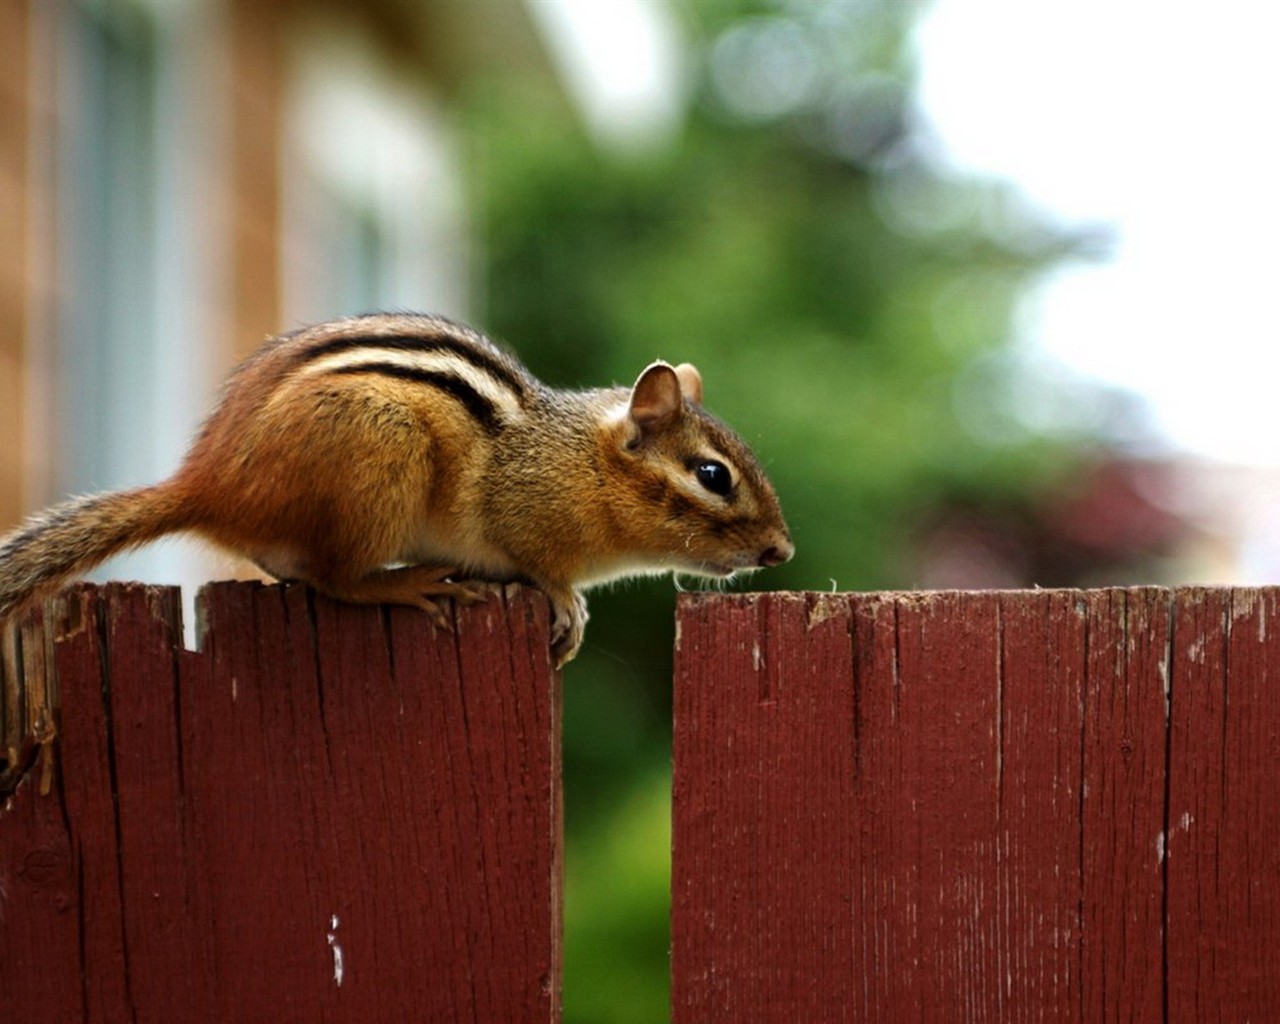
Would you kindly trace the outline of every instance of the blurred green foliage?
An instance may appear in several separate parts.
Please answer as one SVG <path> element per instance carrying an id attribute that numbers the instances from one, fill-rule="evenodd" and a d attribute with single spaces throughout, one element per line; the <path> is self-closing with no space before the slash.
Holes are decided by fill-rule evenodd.
<path id="1" fill-rule="evenodd" d="M 935 167 L 912 122 L 911 29 L 921 9 L 910 1 L 751 3 L 706 0 L 677 6 L 693 50 L 692 99 L 681 137 L 664 151 L 623 159 L 598 149 L 549 83 L 519 72 L 470 85 L 465 120 L 482 252 L 483 327 L 514 345 L 539 377 L 562 386 L 630 382 L 652 358 L 695 362 L 705 375 L 707 405 L 750 441 L 776 484 L 798 548 L 792 564 L 754 577 L 752 587 L 865 589 L 908 585 L 912 525 L 943 496 L 965 491 L 1018 497 L 1062 469 L 1060 447 L 1018 427 L 989 354 L 1008 345 L 1015 302 L 1033 276 L 1068 251 L 1072 243 L 1025 214 L 1011 193 L 993 183 L 961 179 Z M 564 678 L 567 858 L 566 1021 L 582 1023 L 661 1021 L 667 1013 L 670 697 L 673 592 L 670 581 L 647 581 L 593 597 L 586 646 Z"/>

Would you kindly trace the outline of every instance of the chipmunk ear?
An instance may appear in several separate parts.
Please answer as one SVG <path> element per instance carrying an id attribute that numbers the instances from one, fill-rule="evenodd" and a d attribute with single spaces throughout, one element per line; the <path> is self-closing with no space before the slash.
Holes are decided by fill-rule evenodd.
<path id="1" fill-rule="evenodd" d="M 689 363 L 683 363 L 675 367 L 675 373 L 680 383 L 681 391 L 686 399 L 701 404 L 703 392 L 701 375 L 695 366 Z"/>
<path id="2" fill-rule="evenodd" d="M 632 388 L 629 406 L 629 417 L 643 434 L 660 430 L 671 425 L 681 416 L 683 411 L 681 381 L 676 369 L 664 362 L 659 361 L 652 364 L 644 370 Z"/>

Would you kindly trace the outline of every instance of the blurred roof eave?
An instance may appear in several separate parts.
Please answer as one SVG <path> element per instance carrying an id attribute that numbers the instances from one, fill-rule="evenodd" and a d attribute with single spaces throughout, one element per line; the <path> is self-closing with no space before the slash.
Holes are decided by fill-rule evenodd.
<path id="1" fill-rule="evenodd" d="M 360 9 L 363 20 L 378 33 L 381 42 L 408 66 L 419 67 L 446 96 L 456 96 L 478 77 L 487 74 L 519 74 L 534 87 L 541 85 L 570 104 L 597 145 L 617 156 L 638 155 L 668 145 L 683 124 L 686 107 L 686 54 L 672 5 L 662 0 L 524 0 L 518 2 L 478 3 L 473 0 L 365 0 Z M 331 8 L 339 17 L 351 10 L 345 5 L 327 0 L 311 9 Z"/>
<path id="2" fill-rule="evenodd" d="M 408 66 L 420 68 L 446 94 L 457 93 L 477 75 L 515 70 L 553 82 L 558 72 L 525 3 L 478 3 L 472 0 L 363 0 L 359 5 L 360 20 L 377 34 L 380 43 Z M 300 9 L 343 18 L 351 16 L 352 6 L 338 0 L 296 3 Z"/>

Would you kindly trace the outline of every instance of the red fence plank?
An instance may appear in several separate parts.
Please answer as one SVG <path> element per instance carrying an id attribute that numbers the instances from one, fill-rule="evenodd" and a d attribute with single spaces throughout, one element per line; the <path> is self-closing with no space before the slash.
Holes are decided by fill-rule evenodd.
<path id="1" fill-rule="evenodd" d="M 1167 714 L 1171 596 L 1164 590 L 1102 591 L 1089 595 L 1088 653 L 1083 744 L 1084 792 L 1080 827 L 1084 974 L 1083 1005 L 1087 1020 L 1160 1022 L 1162 1011 L 1164 927 L 1162 916 Z"/>
<path id="2" fill-rule="evenodd" d="M 799 598 L 767 604 L 742 602 L 722 604 L 704 636 L 686 638 L 682 650 L 700 645 L 679 696 L 688 702 L 704 683 L 719 687 L 722 701 L 702 704 L 706 715 L 690 715 L 687 702 L 676 715 L 699 733 L 699 766 L 676 777 L 676 798 L 691 823 L 706 833 L 709 845 L 677 843 L 674 898 L 697 944 L 714 944 L 729 936 L 760 970 L 733 976 L 704 975 L 696 987 L 683 986 L 690 1006 L 702 1020 L 744 1020 L 765 1007 L 788 1007 L 796 1020 L 824 1020 L 824 1007 L 853 997 L 853 921 L 843 900 L 849 899 L 853 824 L 845 814 L 827 814 L 828 804 L 845 790 L 844 766 L 853 764 L 853 711 L 848 607 Z M 797 908 L 785 932 L 772 928 L 769 917 L 779 905 Z M 804 677 L 815 673 L 832 678 L 832 686 L 818 689 L 802 685 Z M 805 660 L 783 665 L 772 649 L 796 650 Z M 725 861 L 739 866 L 739 872 L 716 870 Z M 731 828 L 715 827 L 724 810 Z M 836 904 L 823 898 L 838 893 Z"/>
<path id="3" fill-rule="evenodd" d="M 1280 592 L 1274 590 L 1205 591 L 1199 601 L 1180 607 L 1175 626 L 1168 829 L 1170 1021 L 1255 1021 L 1280 1019 L 1280 820 L 1280 788 L 1276 760 L 1280 750 Z"/>
<path id="4" fill-rule="evenodd" d="M 83 588 L 70 599 L 70 614 L 81 621 L 55 647 L 62 690 L 57 787 L 48 798 L 26 783 L 0 811 L 0 1012 L 6 1019 L 372 1021 L 559 1020 L 560 833 L 558 680 L 549 665 L 546 606 L 540 597 L 514 589 L 481 606 L 457 611 L 458 635 L 437 634 L 420 614 L 336 606 L 301 589 L 240 584 L 212 586 L 204 595 L 207 629 L 202 652 L 182 651 L 174 592 L 140 587 Z"/>
<path id="5" fill-rule="evenodd" d="M 178 652 L 181 648 L 181 613 L 177 592 L 135 588 L 121 592 L 96 611 L 104 617 L 105 636 L 94 636 L 93 622 L 85 622 L 84 644 L 63 644 L 58 655 L 59 674 L 68 690 L 95 677 L 92 667 L 72 660 L 81 652 L 102 657 L 100 672 L 112 683 L 108 700 L 66 701 L 63 716 L 73 706 L 89 702 L 106 712 L 110 791 L 94 795 L 102 801 L 94 810 L 111 818 L 118 842 L 115 876 L 101 879 L 103 893 L 119 888 L 121 918 L 118 925 L 125 987 L 120 1019 L 178 1019 L 191 1005 L 200 1006 L 205 993 L 196 985 L 202 976 L 193 967 L 199 946 L 188 893 L 192 877 L 191 848 L 185 841 L 179 710 Z M 69 796 L 76 788 L 70 758 L 75 736 L 65 735 L 63 792 Z M 89 962 L 89 976 L 106 981 L 113 978 L 109 964 Z M 77 810 L 68 804 L 69 817 L 74 824 L 89 807 Z M 81 860 L 87 865 L 92 850 L 85 848 Z M 130 1015 L 131 1006 L 150 1011 Z"/>
<path id="6" fill-rule="evenodd" d="M 953 594 L 899 604 L 897 611 L 897 701 L 895 721 L 884 723 L 900 753 L 901 773 L 883 811 L 896 817 L 904 840 L 891 854 L 900 911 L 901 959 L 896 1006 L 907 993 L 928 990 L 932 978 L 951 976 L 957 983 L 935 992 L 935 1009 L 949 1019 L 962 1019 L 967 1005 L 994 1006 L 995 963 L 992 954 L 996 816 L 998 687 L 991 685 L 999 660 L 995 631 L 996 599 L 988 594 L 973 603 L 967 616 L 958 615 Z M 934 841 L 945 835 L 946 845 Z"/>
<path id="7" fill-rule="evenodd" d="M 1009 1018 L 1072 1021 L 1084 1019 L 1081 1009 L 1080 845 L 1075 827 L 1080 812 L 1082 763 L 1077 740 L 1082 724 L 1087 604 L 1077 595 L 1055 591 L 1030 602 L 1007 594 L 999 598 L 998 741 L 996 860 L 997 888 L 990 924 L 999 953 L 995 982 L 995 1005 Z"/>
<path id="8" fill-rule="evenodd" d="M 686 596 L 681 603 L 676 687 L 673 900 L 673 999 L 675 1024 L 702 1022 L 1034 1020 L 1280 1020 L 1280 775 L 1273 767 L 1280 740 L 1280 623 L 1273 628 L 1279 591 L 1137 590 L 963 594 Z"/>

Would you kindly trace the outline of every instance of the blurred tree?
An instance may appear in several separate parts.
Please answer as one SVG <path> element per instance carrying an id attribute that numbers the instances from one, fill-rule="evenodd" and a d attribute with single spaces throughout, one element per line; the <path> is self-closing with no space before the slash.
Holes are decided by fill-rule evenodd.
<path id="1" fill-rule="evenodd" d="M 1010 341 L 1013 306 L 1030 279 L 1077 244 L 1028 215 L 1012 192 L 991 182 L 964 180 L 937 166 L 913 116 L 910 33 L 921 6 L 900 0 L 777 2 L 699 0 L 680 4 L 695 69 L 683 138 L 664 152 L 622 162 L 595 148 L 569 110 L 540 83 L 520 76 L 469 83 L 465 99 L 483 254 L 481 323 L 497 336 L 512 340 L 536 373 L 559 386 L 628 382 L 654 357 L 696 362 L 704 372 L 708 405 L 752 442 L 777 486 L 799 549 L 794 563 L 758 578 L 762 587 L 866 589 L 910 584 L 912 525 L 958 489 L 1016 500 L 1051 481 L 1069 459 L 1064 447 L 1022 426 L 1016 377 L 980 361 Z M 652 582 L 594 599 L 586 649 L 567 674 L 565 736 L 568 851 L 566 1021 L 620 1022 L 665 1020 L 667 997 L 667 825 L 672 601 L 670 583 Z"/>

